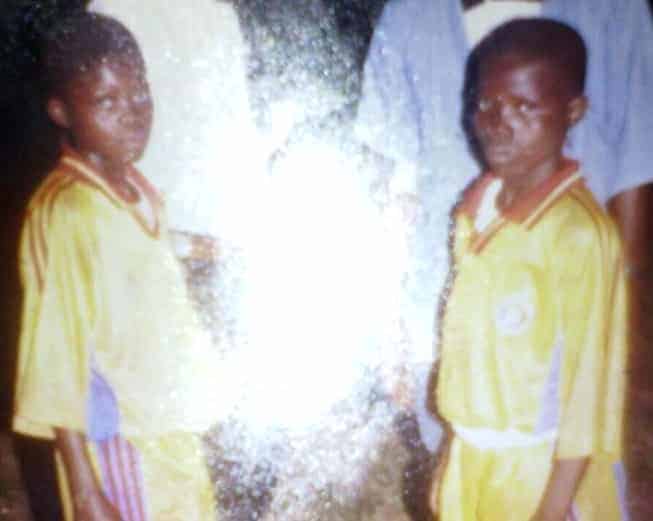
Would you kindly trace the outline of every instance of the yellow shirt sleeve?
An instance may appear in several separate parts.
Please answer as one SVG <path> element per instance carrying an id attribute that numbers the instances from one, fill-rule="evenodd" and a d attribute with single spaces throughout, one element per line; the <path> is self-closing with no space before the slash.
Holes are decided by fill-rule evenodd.
<path id="1" fill-rule="evenodd" d="M 601 453 L 618 456 L 620 452 L 624 395 L 625 367 L 627 351 L 626 334 L 626 303 L 625 284 L 619 241 L 615 228 L 602 216 L 598 216 L 598 221 L 587 226 L 571 221 L 569 227 L 562 227 L 563 233 L 554 250 L 556 269 L 556 284 L 564 345 L 564 358 L 562 388 L 562 408 L 557 457 L 561 459 L 578 458 Z"/>
<path id="2" fill-rule="evenodd" d="M 86 427 L 86 399 L 94 318 L 97 312 L 93 281 L 94 243 L 93 222 L 85 217 L 83 188 L 73 187 L 52 195 L 43 193 L 31 207 L 23 226 L 20 251 L 21 274 L 24 288 L 24 298 L 16 389 L 14 427 L 17 431 L 36 436 L 53 437 L 53 426 L 84 431 Z"/>

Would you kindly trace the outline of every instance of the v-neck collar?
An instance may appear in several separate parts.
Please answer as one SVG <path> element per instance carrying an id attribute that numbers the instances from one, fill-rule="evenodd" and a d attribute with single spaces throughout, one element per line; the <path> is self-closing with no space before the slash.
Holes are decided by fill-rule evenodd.
<path id="1" fill-rule="evenodd" d="M 510 222 L 519 224 L 528 229 L 532 228 L 547 209 L 564 194 L 579 183 L 583 182 L 578 162 L 570 159 L 564 159 L 561 168 L 508 208 L 498 212 L 496 217 L 480 232 L 472 234 L 472 251 L 476 253 L 480 252 L 490 238 L 506 224 Z M 463 197 L 458 212 L 466 215 L 474 222 L 486 191 L 491 184 L 499 178 L 489 171 L 469 188 Z"/>
<path id="2" fill-rule="evenodd" d="M 149 221 L 139 208 L 139 204 L 127 200 L 110 181 L 69 146 L 64 145 L 62 155 L 59 162 L 62 166 L 79 180 L 89 184 L 100 191 L 114 204 L 126 210 L 132 215 L 147 234 L 155 238 L 159 236 L 161 225 L 161 214 L 163 202 L 159 193 L 136 168 L 130 166 L 127 172 L 128 181 L 136 187 L 140 197 L 145 197 L 147 202 L 151 207 L 154 215 L 153 226 L 149 225 Z"/>

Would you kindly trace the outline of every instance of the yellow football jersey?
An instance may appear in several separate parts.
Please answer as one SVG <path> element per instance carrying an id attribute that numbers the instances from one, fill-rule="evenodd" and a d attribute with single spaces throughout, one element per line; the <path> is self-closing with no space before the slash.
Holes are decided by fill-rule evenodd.
<path id="1" fill-rule="evenodd" d="M 452 283 L 444 311 L 441 335 L 441 356 L 437 388 L 437 402 L 440 414 L 451 424 L 455 437 L 443 485 L 443 519 L 520 519 L 538 504 L 553 459 L 588 457 L 613 464 L 620 459 L 627 347 L 625 282 L 620 243 L 616 227 L 585 187 L 575 162 L 567 161 L 564 168 L 504 213 L 488 210 L 488 192 L 496 196 L 498 179 L 485 175 L 470 189 L 455 212 Z M 526 486 L 533 493 L 514 492 L 521 498 L 530 497 L 530 504 L 507 515 L 500 505 L 509 506 L 510 486 L 515 492 Z M 490 514 L 474 517 L 483 509 L 473 502 L 484 497 L 470 492 L 484 486 Z M 508 457 L 525 462 L 531 479 L 521 476 L 516 463 L 506 461 Z M 505 475 L 491 479 L 491 468 Z M 487 491 L 493 487 L 507 502 Z M 470 493 L 456 499 L 463 489 Z"/>
<path id="2" fill-rule="evenodd" d="M 87 411 L 91 368 L 98 371 L 115 393 L 120 416 L 120 433 L 131 438 L 165 434 L 178 431 L 202 431 L 215 419 L 210 407 L 217 401 L 213 387 L 217 362 L 207 336 L 200 326 L 188 297 L 181 269 L 169 245 L 161 199 L 144 178 L 133 169 L 128 181 L 140 194 L 140 204 L 127 203 L 105 179 L 69 150 L 31 198 L 24 223 L 20 249 L 21 274 L 24 287 L 24 302 L 16 392 L 14 426 L 16 430 L 30 435 L 52 437 L 54 426 L 85 432 L 88 424 Z"/>
<path id="3" fill-rule="evenodd" d="M 55 427 L 85 432 L 92 463 L 104 493 L 125 519 L 203 521 L 214 517 L 215 508 L 211 484 L 198 435 L 217 419 L 217 358 L 190 305 L 182 273 L 170 247 L 160 197 L 139 173 L 132 169 L 127 180 L 140 197 L 130 204 L 98 173 L 73 152 L 68 150 L 29 202 L 21 239 L 20 263 L 24 297 L 13 429 L 28 435 L 53 438 Z M 58 460 L 59 481 L 66 520 L 73 519 L 66 469 Z"/>

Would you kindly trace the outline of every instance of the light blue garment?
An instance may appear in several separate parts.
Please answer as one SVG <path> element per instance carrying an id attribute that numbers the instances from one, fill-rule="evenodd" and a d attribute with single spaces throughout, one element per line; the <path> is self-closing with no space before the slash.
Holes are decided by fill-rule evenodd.
<path id="1" fill-rule="evenodd" d="M 113 390 L 109 384 L 99 371 L 93 367 L 91 371 L 89 382 L 89 391 L 87 405 L 87 435 L 88 439 L 98 442 L 107 440 L 119 434 L 120 416 L 117 399 Z"/>
<path id="2" fill-rule="evenodd" d="M 463 24 L 463 13 L 460 0 L 391 0 L 381 18 L 371 45 L 365 68 L 365 83 L 358 115 L 358 127 L 369 129 L 362 134 L 372 148 L 390 157 L 414 160 L 429 172 L 425 176 L 441 179 L 441 172 L 450 168 L 460 172 L 461 185 L 477 173 L 477 168 L 465 153 L 464 139 L 460 127 L 461 95 L 465 59 L 469 51 Z M 653 114 L 647 93 L 653 90 L 653 25 L 645 0 L 544 0 L 542 16 L 561 20 L 575 27 L 583 36 L 589 50 L 589 66 L 586 92 L 590 100 L 590 112 L 572 133 L 569 154 L 582 162 L 589 185 L 596 197 L 603 202 L 615 194 L 653 180 L 650 145 L 653 128 Z"/>
<path id="3" fill-rule="evenodd" d="M 371 148 L 389 158 L 409 161 L 418 167 L 417 189 L 425 208 L 423 221 L 419 223 L 415 245 L 416 253 L 404 303 L 407 326 L 418 351 L 416 367 L 422 366 L 427 358 L 432 357 L 438 302 L 448 270 L 449 213 L 461 191 L 480 171 L 468 151 L 461 123 L 464 64 L 470 50 L 465 33 L 461 0 L 390 0 L 378 24 L 365 65 L 363 92 L 359 105 L 356 126 L 358 136 Z M 650 105 L 650 94 L 653 90 L 653 25 L 645 0 L 544 0 L 542 16 L 564 21 L 580 31 L 590 51 L 586 93 L 590 101 L 590 108 L 584 120 L 571 132 L 567 154 L 580 160 L 590 189 L 601 202 L 622 191 L 653 181 L 653 110 Z"/>

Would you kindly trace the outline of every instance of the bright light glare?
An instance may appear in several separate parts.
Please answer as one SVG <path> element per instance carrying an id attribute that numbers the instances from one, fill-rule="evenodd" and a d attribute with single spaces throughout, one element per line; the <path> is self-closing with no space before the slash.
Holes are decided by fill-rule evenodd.
<path id="1" fill-rule="evenodd" d="M 245 390 L 238 408 L 238 416 L 255 429 L 307 430 L 317 428 L 338 403 L 359 395 L 361 386 L 372 386 L 371 377 L 382 360 L 383 346 L 395 338 L 393 331 L 397 321 L 400 276 L 400 247 L 351 164 L 356 164 L 333 146 L 312 142 L 296 147 L 266 181 L 260 196 L 256 198 L 256 227 L 251 226 L 251 212 L 242 236 L 247 238 L 241 252 L 245 262 L 244 281 L 239 310 L 242 335 L 229 360 L 234 369 L 227 372 L 235 381 L 229 387 Z"/>

